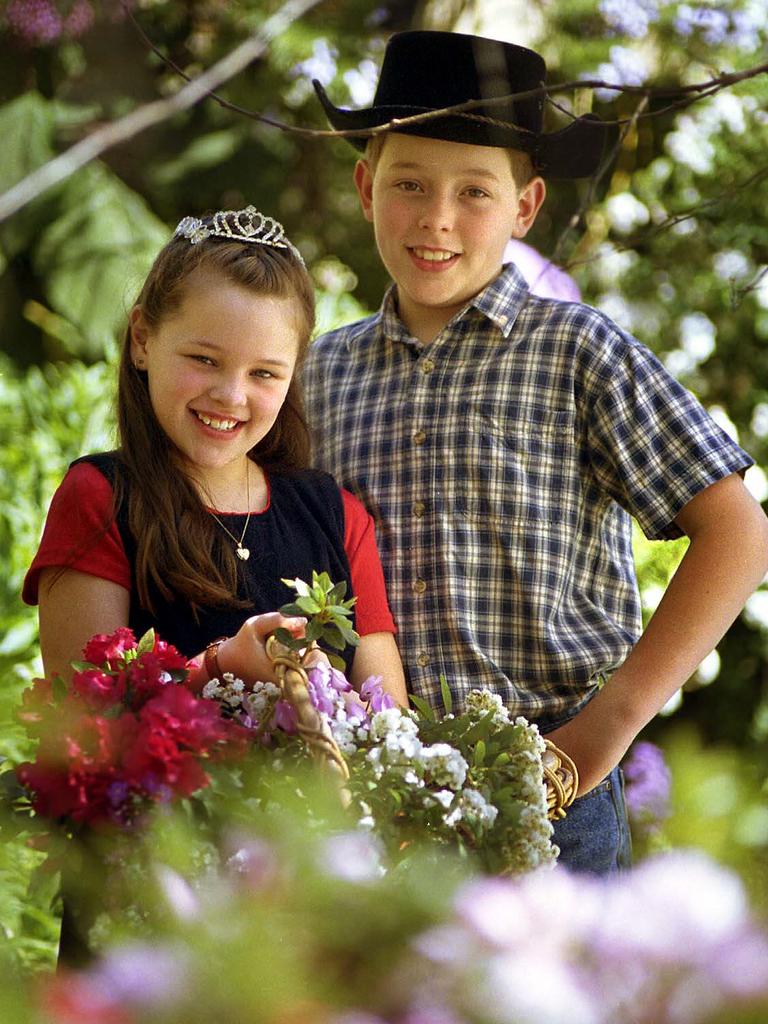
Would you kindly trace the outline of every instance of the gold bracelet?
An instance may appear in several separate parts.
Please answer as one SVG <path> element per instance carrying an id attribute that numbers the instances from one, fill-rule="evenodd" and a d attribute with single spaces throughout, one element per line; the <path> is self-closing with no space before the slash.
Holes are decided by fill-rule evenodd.
<path id="1" fill-rule="evenodd" d="M 215 678 L 221 680 L 223 679 L 223 674 L 218 659 L 218 650 L 222 643 L 230 638 L 225 636 L 213 641 L 206 647 L 203 662 L 203 666 L 205 670 L 209 681 Z"/>

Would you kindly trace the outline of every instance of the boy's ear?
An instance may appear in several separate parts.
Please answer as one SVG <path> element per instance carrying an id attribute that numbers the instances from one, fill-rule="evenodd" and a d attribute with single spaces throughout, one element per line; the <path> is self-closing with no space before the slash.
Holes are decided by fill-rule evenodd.
<path id="1" fill-rule="evenodd" d="M 530 179 L 520 192 L 518 199 L 518 211 L 516 221 L 512 233 L 512 237 L 523 238 L 531 228 L 542 205 L 546 196 L 546 185 L 542 177 L 537 176 Z"/>
<path id="2" fill-rule="evenodd" d="M 359 159 L 355 165 L 354 174 L 354 181 L 360 200 L 362 210 L 366 219 L 371 222 L 373 221 L 373 201 L 372 197 L 373 177 L 369 164 L 366 160 Z"/>
<path id="3" fill-rule="evenodd" d="M 142 363 L 146 362 L 147 352 L 147 343 L 149 339 L 149 329 L 140 306 L 135 306 L 132 310 L 129 317 L 130 343 L 130 352 L 132 361 L 137 368 L 142 368 Z"/>

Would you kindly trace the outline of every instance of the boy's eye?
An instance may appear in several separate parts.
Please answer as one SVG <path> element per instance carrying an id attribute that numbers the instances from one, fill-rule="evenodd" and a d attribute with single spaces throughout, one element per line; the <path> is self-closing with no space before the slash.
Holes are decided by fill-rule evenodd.
<path id="1" fill-rule="evenodd" d="M 483 189 L 479 187 L 471 187 L 465 190 L 466 194 L 473 198 L 486 198 L 489 194 Z"/>
<path id="2" fill-rule="evenodd" d="M 402 181 L 396 183 L 396 187 L 403 191 L 409 192 L 413 192 L 417 191 L 421 188 L 418 183 L 414 181 Z"/>

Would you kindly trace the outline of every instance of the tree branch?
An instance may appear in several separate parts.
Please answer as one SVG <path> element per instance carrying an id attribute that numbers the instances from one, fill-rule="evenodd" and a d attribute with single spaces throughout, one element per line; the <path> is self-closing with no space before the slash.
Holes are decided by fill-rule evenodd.
<path id="1" fill-rule="evenodd" d="M 318 4 L 321 0 L 288 0 L 285 4 L 254 33 L 239 46 L 173 96 L 140 107 L 124 117 L 97 130 L 62 154 L 38 168 L 0 196 L 0 221 L 6 219 L 52 186 L 57 184 L 116 144 L 129 140 L 147 128 L 160 124 L 176 113 L 190 108 L 211 94 L 213 90 L 233 77 L 265 52 L 269 43 L 286 29 L 290 23 Z"/>

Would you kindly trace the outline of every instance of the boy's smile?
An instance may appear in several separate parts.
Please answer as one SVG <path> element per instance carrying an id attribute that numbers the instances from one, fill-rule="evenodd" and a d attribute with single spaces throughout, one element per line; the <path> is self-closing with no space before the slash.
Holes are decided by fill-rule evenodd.
<path id="1" fill-rule="evenodd" d="M 366 218 L 373 222 L 378 249 L 384 263 L 397 286 L 399 314 L 411 333 L 423 341 L 432 340 L 445 324 L 500 272 L 504 249 L 510 237 L 523 237 L 531 226 L 545 195 L 544 182 L 535 177 L 520 190 L 515 183 L 509 152 L 502 148 L 472 145 L 392 133 L 387 136 L 374 170 L 364 161 L 358 161 L 354 177 Z"/>

